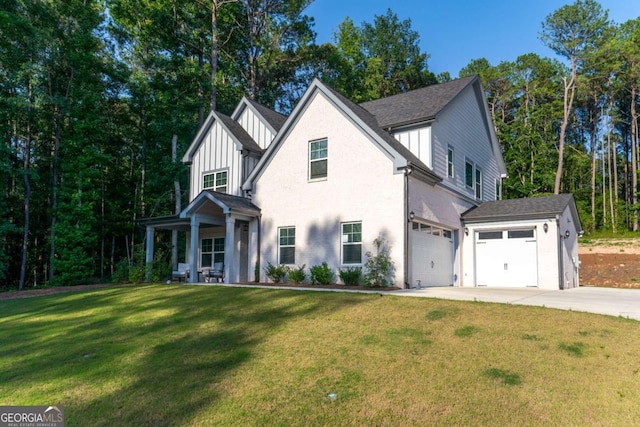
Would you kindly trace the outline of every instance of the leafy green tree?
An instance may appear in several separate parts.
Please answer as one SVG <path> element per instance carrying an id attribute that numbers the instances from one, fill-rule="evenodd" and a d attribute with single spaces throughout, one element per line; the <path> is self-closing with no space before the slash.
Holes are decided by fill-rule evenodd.
<path id="1" fill-rule="evenodd" d="M 411 19 L 402 20 L 389 9 L 385 15 L 375 16 L 373 23 L 364 22 L 360 27 L 355 26 L 351 18 L 346 18 L 340 25 L 335 35 L 336 45 L 342 60 L 334 61 L 340 71 L 327 79 L 328 83 L 356 102 L 360 102 L 401 93 L 436 83 L 436 76 L 427 69 L 428 55 L 419 49 L 419 34 L 411 28 Z"/>
<path id="2" fill-rule="evenodd" d="M 559 134 L 558 149 L 558 164 L 554 186 L 554 193 L 558 194 L 561 189 L 561 183 L 563 171 L 564 153 L 564 147 L 567 130 L 575 96 L 578 73 L 578 69 L 589 53 L 598 47 L 602 40 L 602 36 L 609 25 L 607 11 L 603 11 L 601 5 L 594 0 L 578 0 L 570 5 L 565 5 L 548 16 L 542 24 L 543 29 L 540 37 L 553 51 L 570 61 L 570 76 L 564 78 L 563 103 L 563 116 Z"/>

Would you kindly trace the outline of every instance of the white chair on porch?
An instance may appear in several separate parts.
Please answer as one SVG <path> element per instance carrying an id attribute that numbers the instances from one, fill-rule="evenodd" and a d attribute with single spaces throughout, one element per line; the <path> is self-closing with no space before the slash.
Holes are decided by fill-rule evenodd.
<path id="1" fill-rule="evenodd" d="M 187 279 L 188 281 L 190 269 L 189 268 L 189 264 L 185 263 L 180 263 L 178 264 L 178 268 L 177 270 L 173 270 L 172 275 L 172 280 L 178 280 L 178 282 L 182 281 L 183 279 L 186 283 Z"/>
<path id="2" fill-rule="evenodd" d="M 215 278 L 215 282 L 217 283 L 224 280 L 224 263 L 220 262 L 218 263 L 214 263 L 214 267 L 203 271 L 204 279 L 206 283 L 211 283 Z"/>

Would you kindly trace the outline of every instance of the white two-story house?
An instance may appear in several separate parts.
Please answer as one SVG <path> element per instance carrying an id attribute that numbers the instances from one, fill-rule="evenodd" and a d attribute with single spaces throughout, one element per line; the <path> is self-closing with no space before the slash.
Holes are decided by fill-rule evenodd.
<path id="1" fill-rule="evenodd" d="M 477 206 L 501 199 L 501 183 L 507 172 L 478 76 L 465 78 L 358 105 L 316 79 L 287 118 L 245 98 L 230 117 L 212 111 L 182 160 L 190 166 L 190 203 L 179 215 L 147 219 L 147 260 L 152 260 L 155 229 L 179 229 L 187 232 L 187 263 L 193 273 L 223 262 L 226 282 L 266 281 L 264 267 L 269 264 L 311 267 L 326 262 L 334 270 L 364 266 L 368 252 L 376 252 L 374 240 L 383 236 L 394 265 L 392 281 L 398 287 L 435 286 L 482 286 L 476 279 L 478 265 L 487 255 L 478 253 L 485 228 L 503 230 L 505 239 L 512 235 L 536 241 L 537 221 L 555 219 L 556 211 L 549 218 L 534 215 L 534 223 L 525 223 L 528 218 L 484 217 L 472 214 Z M 577 283 L 577 248 L 573 278 L 567 282 L 558 275 L 554 284 L 545 277 L 522 286 L 559 287 Z M 508 267 L 508 263 L 480 269 L 486 277 Z M 573 197 L 567 200 L 570 215 L 576 212 Z M 573 234 L 582 230 L 575 213 Z M 190 274 L 190 282 L 201 280 L 197 274 Z M 534 230 L 514 234 L 504 230 Z"/>

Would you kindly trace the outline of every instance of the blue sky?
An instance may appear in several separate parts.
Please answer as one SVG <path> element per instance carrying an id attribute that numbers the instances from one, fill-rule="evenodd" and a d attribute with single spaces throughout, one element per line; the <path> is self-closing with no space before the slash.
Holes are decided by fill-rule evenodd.
<path id="1" fill-rule="evenodd" d="M 534 52 L 542 56 L 557 58 L 554 52 L 547 48 L 539 39 L 542 20 L 562 6 L 573 2 L 565 0 L 354 0 L 315 0 L 305 13 L 315 18 L 315 28 L 318 43 L 333 42 L 333 34 L 347 15 L 358 25 L 364 22 L 373 22 L 374 15 L 383 15 L 390 7 L 402 20 L 411 18 L 412 28 L 420 34 L 420 44 L 422 51 L 429 54 L 428 68 L 436 74 L 446 71 L 450 72 L 452 77 L 457 77 L 459 71 L 473 59 L 486 57 L 493 66 L 504 60 L 512 61 L 522 54 Z M 640 16 L 640 0 L 599 0 L 602 7 L 609 10 L 609 18 L 617 24 Z"/>

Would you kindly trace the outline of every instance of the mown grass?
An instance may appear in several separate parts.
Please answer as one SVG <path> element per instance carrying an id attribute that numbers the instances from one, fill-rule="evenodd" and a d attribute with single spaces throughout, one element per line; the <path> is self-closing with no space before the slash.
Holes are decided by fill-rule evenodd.
<path id="1" fill-rule="evenodd" d="M 67 426 L 360 425 L 637 425 L 640 399 L 640 322 L 604 316 L 533 307 L 373 295 L 170 285 L 148 285 L 4 301 L 0 302 L 0 405 L 65 405 Z"/>

